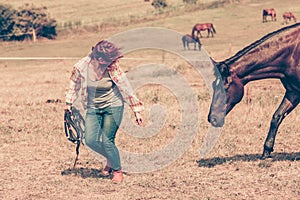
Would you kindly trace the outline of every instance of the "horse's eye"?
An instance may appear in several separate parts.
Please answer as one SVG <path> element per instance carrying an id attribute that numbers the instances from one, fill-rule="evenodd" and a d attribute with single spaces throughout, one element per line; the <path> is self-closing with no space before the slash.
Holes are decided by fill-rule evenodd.
<path id="1" fill-rule="evenodd" d="M 224 85 L 224 90 L 227 91 L 229 89 L 230 83 L 229 85 L 228 83 Z"/>

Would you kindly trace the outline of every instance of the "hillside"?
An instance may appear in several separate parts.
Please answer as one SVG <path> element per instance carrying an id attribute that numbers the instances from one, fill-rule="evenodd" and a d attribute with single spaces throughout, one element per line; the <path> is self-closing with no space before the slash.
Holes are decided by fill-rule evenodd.
<path id="1" fill-rule="evenodd" d="M 88 27 L 83 26 L 77 30 L 63 30 L 61 35 L 55 40 L 51 41 L 43 40 L 34 44 L 30 42 L 16 43 L 1 43 L 0 57 L 18 57 L 22 56 L 29 57 L 34 57 L 38 56 L 47 57 L 79 57 L 85 55 L 84 49 L 88 50 L 99 38 L 105 38 L 122 31 L 131 29 L 131 28 L 152 26 L 168 28 L 179 32 L 183 34 L 190 33 L 193 25 L 200 22 L 213 22 L 216 28 L 217 33 L 213 39 L 202 38 L 203 47 L 216 59 L 221 59 L 231 55 L 246 45 L 258 39 L 267 33 L 283 26 L 283 21 L 281 16 L 284 11 L 290 11 L 294 12 L 296 16 L 300 16 L 300 7 L 299 0 L 279 1 L 241 0 L 237 3 L 225 4 L 217 3 L 217 8 L 213 8 L 204 10 L 195 10 L 185 13 L 181 11 L 178 13 L 175 8 L 179 8 L 182 3 L 181 1 L 168 1 L 176 11 L 172 10 L 157 16 L 149 2 L 131 0 L 126 3 L 121 3 L 116 0 L 100 4 L 95 0 L 88 3 L 82 0 L 77 0 L 74 2 L 48 1 L 43 1 L 43 4 L 47 6 L 52 16 L 58 20 L 58 24 L 64 21 L 75 21 L 79 19 L 83 21 L 87 21 Z M 263 8 L 269 8 L 276 7 L 278 22 L 262 23 L 261 14 Z M 97 27 L 97 18 L 101 24 L 101 20 L 106 22 L 104 27 Z M 21 4 L 16 0 L 9 1 L 5 0 L 14 6 Z M 198 1 L 208 5 L 212 3 L 212 0 Z M 131 18 L 133 22 L 127 21 Z M 145 15 L 146 18 L 141 18 Z"/>

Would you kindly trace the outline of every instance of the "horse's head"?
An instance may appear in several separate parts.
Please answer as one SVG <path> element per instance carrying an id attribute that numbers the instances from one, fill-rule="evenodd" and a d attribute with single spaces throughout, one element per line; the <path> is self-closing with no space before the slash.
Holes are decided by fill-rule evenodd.
<path id="1" fill-rule="evenodd" d="M 224 63 L 214 63 L 215 67 L 215 72 L 216 78 L 213 84 L 213 95 L 209 113 L 208 120 L 213 126 L 217 127 L 221 127 L 224 125 L 225 119 L 226 114 L 230 112 L 230 111 L 237 103 L 241 101 L 244 93 L 244 89 L 243 85 L 240 80 L 235 73 L 230 71 L 228 66 Z"/>

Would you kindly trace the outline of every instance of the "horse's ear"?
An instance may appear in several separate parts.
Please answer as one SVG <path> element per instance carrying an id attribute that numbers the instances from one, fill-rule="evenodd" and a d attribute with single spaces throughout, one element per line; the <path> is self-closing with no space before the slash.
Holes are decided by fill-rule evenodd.
<path id="1" fill-rule="evenodd" d="M 231 76 L 229 76 L 226 78 L 226 82 L 229 84 L 231 84 L 233 80 Z"/>

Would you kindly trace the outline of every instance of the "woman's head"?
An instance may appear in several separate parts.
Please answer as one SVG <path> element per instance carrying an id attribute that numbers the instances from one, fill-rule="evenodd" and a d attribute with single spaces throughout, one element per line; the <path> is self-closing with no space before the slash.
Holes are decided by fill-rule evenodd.
<path id="1" fill-rule="evenodd" d="M 103 40 L 99 42 L 93 47 L 92 46 L 92 51 L 90 55 L 90 56 L 92 59 L 97 61 L 101 67 L 102 68 L 106 68 L 109 66 L 119 58 L 123 56 L 122 55 L 119 48 L 117 47 L 112 43 L 108 41 L 104 40 Z"/>

